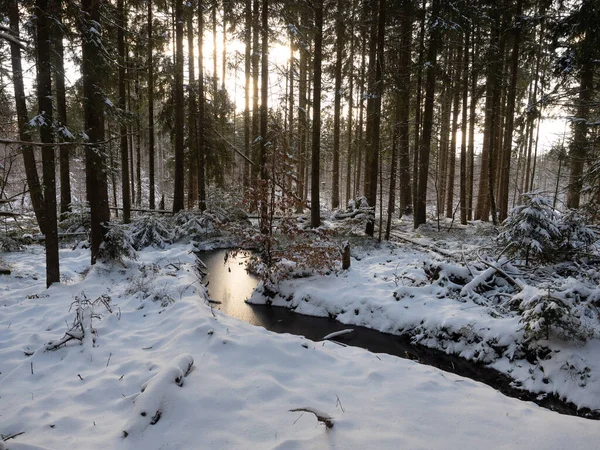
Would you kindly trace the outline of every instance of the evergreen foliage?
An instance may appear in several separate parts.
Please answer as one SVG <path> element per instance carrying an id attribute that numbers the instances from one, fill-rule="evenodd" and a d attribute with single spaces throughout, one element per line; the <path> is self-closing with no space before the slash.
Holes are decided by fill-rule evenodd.
<path id="1" fill-rule="evenodd" d="M 135 220 L 131 223 L 130 230 L 133 248 L 139 250 L 151 246 L 157 248 L 163 248 L 167 245 L 173 242 L 173 234 L 168 225 L 157 215 L 148 215 Z"/>

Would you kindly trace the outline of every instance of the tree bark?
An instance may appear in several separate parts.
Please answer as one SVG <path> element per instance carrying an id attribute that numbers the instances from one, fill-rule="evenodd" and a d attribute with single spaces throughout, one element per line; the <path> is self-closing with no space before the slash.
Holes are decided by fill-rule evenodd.
<path id="1" fill-rule="evenodd" d="M 148 76 L 148 136 L 149 134 L 148 146 L 149 187 L 149 209 L 155 209 L 155 147 L 154 124 L 154 78 L 153 55 L 153 23 L 152 0 L 147 0 L 147 32 L 148 44 L 147 54 Z"/>
<path id="2" fill-rule="evenodd" d="M 17 122 L 20 140 L 24 142 L 28 142 L 32 141 L 31 131 L 28 125 L 29 120 L 26 102 L 26 97 L 24 88 L 21 55 L 21 48 L 16 42 L 10 41 L 12 72 L 12 79 L 16 106 L 17 118 Z M 38 225 L 42 233 L 46 234 L 45 211 L 45 207 L 44 198 L 37 170 L 34 148 L 29 145 L 23 145 L 22 150 L 26 177 L 32 204 Z M 9 0 L 7 2 L 10 27 L 16 37 L 20 35 L 18 3 L 17 0 Z"/>
<path id="3" fill-rule="evenodd" d="M 340 126 L 342 87 L 342 69 L 344 41 L 343 6 L 342 0 L 337 0 L 337 16 L 335 22 L 335 30 L 336 38 L 335 51 L 336 57 L 334 71 L 334 113 L 333 136 L 333 159 L 332 182 L 332 209 L 339 208 L 340 198 Z"/>
<path id="4" fill-rule="evenodd" d="M 38 116 L 36 120 L 39 124 L 41 143 L 50 144 L 54 142 L 53 105 L 52 94 L 50 36 L 51 20 L 49 16 L 49 9 L 48 0 L 36 0 L 35 8 L 36 22 L 37 92 L 38 108 Z M 47 287 L 56 282 L 60 282 L 56 200 L 55 157 L 55 147 L 46 144 L 42 149 L 43 176 L 45 207 L 44 211 L 45 221 L 46 278 Z"/>
<path id="5" fill-rule="evenodd" d="M 183 0 L 175 0 L 175 13 L 176 43 L 175 66 L 175 89 L 174 93 L 175 105 L 175 124 L 174 128 L 175 138 L 175 167 L 174 188 L 173 211 L 175 214 L 184 208 L 184 107 L 183 74 L 184 61 L 183 48 Z"/>
<path id="6" fill-rule="evenodd" d="M 82 74 L 84 101 L 84 116 L 85 128 L 88 138 L 88 145 L 85 150 L 86 182 L 86 190 L 91 212 L 91 264 L 95 264 L 101 244 L 107 231 L 106 227 L 110 219 L 107 182 L 106 159 L 106 151 L 104 141 L 104 111 L 105 99 L 103 95 L 104 74 L 106 70 L 103 63 L 102 44 L 97 27 L 101 22 L 100 10 L 101 0 L 82 0 L 82 8 L 87 17 L 83 25 Z"/>
<path id="7" fill-rule="evenodd" d="M 129 160 L 127 134 L 127 126 L 125 120 L 121 118 L 120 123 L 120 143 L 122 192 L 123 214 L 123 223 L 129 223 L 131 218 L 131 206 Z M 125 55 L 125 44 L 124 33 L 127 26 L 126 17 L 124 7 L 124 0 L 118 0 L 117 6 L 119 22 L 117 33 L 117 44 L 119 57 L 118 82 L 119 97 L 118 104 L 121 111 L 126 112 L 125 69 L 126 60 Z"/>
<path id="8" fill-rule="evenodd" d="M 192 208 L 197 204 L 198 198 L 198 172 L 197 119 L 197 107 L 195 93 L 195 69 L 193 35 L 193 6 L 190 5 L 186 20 L 187 24 L 188 58 L 188 162 L 189 160 L 188 197 L 187 202 L 188 208 Z"/>
<path id="9" fill-rule="evenodd" d="M 205 101 L 204 78 L 203 44 L 204 24 L 204 5 L 202 0 L 198 1 L 198 96 L 198 123 L 197 127 L 198 133 L 198 206 L 201 212 L 206 209 L 206 197 L 205 162 L 206 147 L 205 142 Z"/>
<path id="10" fill-rule="evenodd" d="M 261 134 L 259 160 L 261 184 L 264 189 L 261 200 L 261 234 L 271 234 L 272 228 L 268 220 L 268 214 L 267 206 L 269 194 L 267 189 L 268 179 L 267 154 L 270 144 L 267 137 L 268 129 L 268 54 L 269 47 L 268 40 L 268 0 L 262 0 L 261 11 L 261 35 L 262 40 L 261 53 L 261 95 L 260 118 L 260 136 Z"/>
<path id="11" fill-rule="evenodd" d="M 436 62 L 440 36 L 440 30 L 437 24 L 438 18 L 440 11 L 440 0 L 433 0 L 430 21 L 430 33 L 429 44 L 427 52 L 427 59 L 428 65 L 425 84 L 425 102 L 424 106 L 422 134 L 419 145 L 419 165 L 417 201 L 416 203 L 417 207 L 414 214 L 414 228 L 426 222 L 427 187 L 429 167 L 430 151 L 432 136 L 436 69 L 437 65 Z"/>
<path id="12" fill-rule="evenodd" d="M 61 0 L 54 0 L 53 5 L 53 22 L 52 27 L 53 31 L 52 41 L 54 44 L 54 53 L 55 57 L 54 68 L 54 72 L 56 91 L 56 109 L 58 116 L 59 124 L 59 130 L 64 130 L 58 132 L 59 142 L 68 142 L 67 133 L 67 114 L 64 63 L 63 29 Z M 70 163 L 70 158 L 71 146 L 64 145 L 59 148 L 60 176 L 60 210 L 62 218 L 70 210 L 71 200 Z"/>
<path id="13" fill-rule="evenodd" d="M 321 87 L 322 69 L 321 65 L 322 55 L 323 25 L 323 7 L 322 0 L 315 0 L 314 5 L 315 42 L 314 46 L 313 75 L 313 106 L 312 151 L 311 182 L 311 227 L 316 228 L 320 226 L 320 149 L 321 127 Z"/>
<path id="14" fill-rule="evenodd" d="M 412 200 L 410 154 L 410 139 L 409 135 L 411 78 L 411 63 L 412 29 L 413 19 L 412 0 L 405 0 L 403 4 L 403 11 L 400 18 L 401 33 L 398 78 L 398 87 L 399 92 L 398 101 L 398 135 L 399 157 L 399 183 L 400 187 L 399 208 L 400 215 L 407 215 L 412 213 Z"/>

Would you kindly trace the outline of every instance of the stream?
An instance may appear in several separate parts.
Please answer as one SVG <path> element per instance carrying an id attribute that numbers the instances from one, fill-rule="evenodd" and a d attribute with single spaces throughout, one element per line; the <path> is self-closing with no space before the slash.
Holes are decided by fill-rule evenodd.
<path id="1" fill-rule="evenodd" d="M 261 305 L 252 305 L 245 302 L 259 283 L 259 279 L 245 270 L 250 253 L 242 251 L 235 256 L 228 255 L 226 248 L 195 253 L 206 267 L 198 269 L 206 273 L 203 280 L 209 282 L 208 289 L 210 299 L 221 303 L 213 303 L 213 307 L 230 316 L 277 333 L 288 333 L 302 336 L 315 341 L 321 341 L 325 335 L 352 328 L 354 332 L 336 337 L 335 341 L 343 345 L 357 346 L 375 353 L 384 353 L 412 360 L 487 384 L 508 396 L 525 401 L 531 401 L 545 408 L 564 414 L 600 420 L 600 413 L 585 408 L 577 409 L 576 405 L 562 401 L 555 395 L 548 394 L 544 396 L 519 389 L 511 385 L 511 378 L 493 369 L 419 344 L 411 343 L 410 336 L 401 336 L 384 333 L 360 326 L 342 324 L 334 319 L 302 315 L 286 308 Z"/>

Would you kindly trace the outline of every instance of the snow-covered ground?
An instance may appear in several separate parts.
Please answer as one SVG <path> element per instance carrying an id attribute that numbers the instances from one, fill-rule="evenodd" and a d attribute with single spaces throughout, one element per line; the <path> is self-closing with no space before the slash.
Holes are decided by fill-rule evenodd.
<path id="1" fill-rule="evenodd" d="M 597 422 L 558 414 L 499 394 L 488 386 L 410 361 L 326 342 L 317 343 L 289 335 L 274 334 L 212 311 L 205 301 L 203 288 L 197 283 L 190 246 L 175 244 L 163 250 L 146 249 L 124 267 L 100 265 L 90 268 L 88 250 L 61 250 L 62 283 L 45 290 L 43 250 L 30 246 L 23 252 L 2 255 L 12 269 L 12 276 L 0 276 L 0 432 L 4 437 L 24 432 L 0 445 L 12 450 L 55 449 L 302 449 L 310 448 L 369 449 L 427 448 L 448 449 L 506 448 L 581 449 L 597 448 L 600 428 Z M 396 267 L 399 255 L 389 251 L 389 256 L 378 254 L 363 258 L 344 276 L 295 281 L 296 297 L 314 296 L 355 299 L 345 315 L 363 320 L 363 309 L 375 314 L 374 297 L 398 305 L 399 311 L 377 315 L 381 328 L 388 328 L 404 314 L 428 307 L 391 299 L 395 286 L 389 279 Z M 73 323 L 77 305 L 70 306 L 78 298 L 87 335 L 49 352 L 47 343 L 61 339 Z M 448 301 L 432 298 L 427 303 L 442 313 L 424 317 L 428 321 L 460 321 L 456 314 L 466 303 L 452 307 Z M 310 413 L 289 412 L 302 407 L 314 408 L 333 417 L 334 428 L 327 428 Z M 589 396 L 598 395 L 595 371 L 587 384 Z M 102 302 L 90 303 L 104 295 L 110 298 L 110 312 Z M 319 304 L 305 302 L 316 313 Z M 470 313 L 483 320 L 481 311 Z M 503 329 L 511 331 L 510 322 Z"/>
<path id="2" fill-rule="evenodd" d="M 600 337 L 598 273 L 588 274 L 583 271 L 573 276 L 547 276 L 553 282 L 523 281 L 520 293 L 504 277 L 499 276 L 495 267 L 485 265 L 477 256 L 482 244 L 491 242 L 484 226 L 456 229 L 451 233 L 434 231 L 432 227 L 423 226 L 417 233 L 396 233 L 396 243 L 358 247 L 353 250 L 352 266 L 346 271 L 305 278 L 290 278 L 279 283 L 275 298 L 264 297 L 260 286 L 249 301 L 259 304 L 266 302 L 292 309 L 302 314 L 333 318 L 345 324 L 362 326 L 393 334 L 408 334 L 418 343 L 488 365 L 510 376 L 515 386 L 542 395 L 552 394 L 581 408 L 600 411 Z M 552 330 L 548 339 L 532 339 L 526 333 L 519 308 L 531 301 L 542 301 L 551 290 L 553 298 L 572 305 L 580 329 L 589 339 L 584 343 L 578 339 L 564 340 Z M 504 268 L 519 277 L 519 270 L 508 264 Z"/>

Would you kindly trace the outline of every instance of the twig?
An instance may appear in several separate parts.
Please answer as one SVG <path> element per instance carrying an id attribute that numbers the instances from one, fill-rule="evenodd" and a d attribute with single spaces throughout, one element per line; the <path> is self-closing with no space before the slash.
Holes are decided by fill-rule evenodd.
<path id="1" fill-rule="evenodd" d="M 333 418 L 327 414 L 320 411 L 314 408 L 310 407 L 302 407 L 300 408 L 290 409 L 289 412 L 308 412 L 314 414 L 319 422 L 321 422 L 325 424 L 327 428 L 333 428 L 334 424 Z"/>
<path id="2" fill-rule="evenodd" d="M 8 435 L 1 435 L 3 441 L 7 441 L 11 439 L 13 439 L 25 433 L 24 431 L 16 433 L 15 433 Z"/>
<path id="3" fill-rule="evenodd" d="M 106 366 L 107 368 L 109 364 L 111 359 L 112 353 L 109 353 L 109 355 Z"/>
<path id="4" fill-rule="evenodd" d="M 497 272 L 501 275 L 508 281 L 520 290 L 523 290 L 525 286 L 522 282 L 518 281 L 509 275 L 503 270 L 495 265 L 490 263 L 486 261 L 478 255 L 478 259 L 484 264 L 490 268 L 494 269 Z"/>

